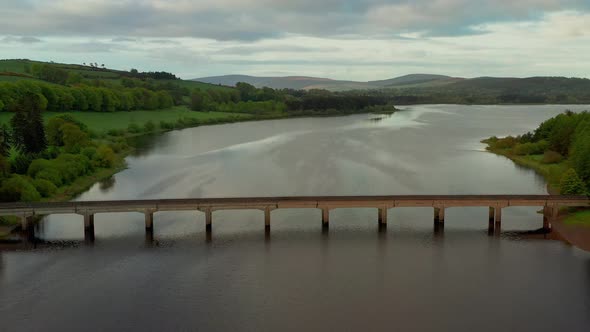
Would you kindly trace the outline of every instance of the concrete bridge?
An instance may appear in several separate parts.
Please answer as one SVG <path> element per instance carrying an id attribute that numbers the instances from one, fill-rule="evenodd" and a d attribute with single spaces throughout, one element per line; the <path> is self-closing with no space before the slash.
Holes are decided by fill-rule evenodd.
<path id="1" fill-rule="evenodd" d="M 389 209 L 401 207 L 432 207 L 434 211 L 434 222 L 439 225 L 444 223 L 446 209 L 461 207 L 489 207 L 489 226 L 499 228 L 502 221 L 502 209 L 513 206 L 527 206 L 543 208 L 543 228 L 549 230 L 552 222 L 557 216 L 561 207 L 580 206 L 590 206 L 590 198 L 585 196 L 519 195 L 397 195 L 393 196 L 333 196 L 301 197 L 270 197 L 222 198 L 166 199 L 98 201 L 48 202 L 24 203 L 0 203 L 0 216 L 18 216 L 21 220 L 21 228 L 25 230 L 30 229 L 30 224 L 33 217 L 55 214 L 78 214 L 83 216 L 85 232 L 94 234 L 94 215 L 99 213 L 136 212 L 145 214 L 145 230 L 152 234 L 154 225 L 154 213 L 162 211 L 184 211 L 191 210 L 204 212 L 207 232 L 212 232 L 213 211 L 226 210 L 242 210 L 255 209 L 264 211 L 265 230 L 270 230 L 271 220 L 271 211 L 278 209 L 304 208 L 309 209 L 322 209 L 322 226 L 328 228 L 330 220 L 330 211 L 339 208 L 374 208 L 378 210 L 377 223 L 381 226 L 386 226 Z"/>

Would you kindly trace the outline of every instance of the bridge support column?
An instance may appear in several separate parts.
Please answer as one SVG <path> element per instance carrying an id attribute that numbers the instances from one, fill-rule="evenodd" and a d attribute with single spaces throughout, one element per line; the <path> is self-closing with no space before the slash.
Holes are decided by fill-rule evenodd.
<path id="1" fill-rule="evenodd" d="M 558 216 L 559 210 L 557 207 L 551 206 L 545 206 L 543 210 L 543 229 L 546 231 L 551 231 L 551 223 L 555 221 L 555 220 Z"/>
<path id="2" fill-rule="evenodd" d="M 24 231 L 28 231 L 31 226 L 32 222 L 32 220 L 31 216 L 25 215 L 21 216 L 20 215 L 21 230 Z"/>
<path id="3" fill-rule="evenodd" d="M 489 223 L 493 225 L 493 224 L 495 221 L 495 208 L 493 207 L 489 207 L 488 215 L 488 219 Z"/>
<path id="4" fill-rule="evenodd" d="M 144 212 L 145 218 L 145 228 L 146 232 L 151 233 L 153 233 L 154 212 L 150 210 Z"/>
<path id="5" fill-rule="evenodd" d="M 212 211 L 211 209 L 207 209 L 203 212 L 205 212 L 206 228 L 206 232 L 211 232 L 212 230 Z"/>
<path id="6" fill-rule="evenodd" d="M 494 210 L 495 210 L 494 223 L 494 229 L 496 234 L 500 234 L 499 233 L 501 229 L 502 215 L 502 208 L 500 207 L 495 207 Z"/>
<path id="7" fill-rule="evenodd" d="M 88 213 L 87 213 L 83 215 L 84 219 L 84 230 L 85 240 L 88 244 L 93 242 L 95 238 L 94 221 L 94 214 Z"/>
<path id="8" fill-rule="evenodd" d="M 380 226 L 388 225 L 387 224 L 387 215 L 388 209 L 386 208 L 379 208 L 378 213 L 378 221 Z"/>
<path id="9" fill-rule="evenodd" d="M 93 233 L 94 229 L 94 214 L 88 213 L 86 214 L 84 214 L 84 228 L 86 232 L 92 231 Z"/>
<path id="10" fill-rule="evenodd" d="M 434 222 L 437 223 L 444 223 L 445 215 L 445 208 L 443 207 L 435 207 L 434 210 Z"/>
<path id="11" fill-rule="evenodd" d="M 329 220 L 330 210 L 327 208 L 322 208 L 322 224 L 323 228 L 328 228 L 329 226 Z"/>
<path id="12" fill-rule="evenodd" d="M 271 209 L 268 207 L 266 207 L 264 211 L 265 223 L 265 230 L 270 230 L 271 222 Z"/>

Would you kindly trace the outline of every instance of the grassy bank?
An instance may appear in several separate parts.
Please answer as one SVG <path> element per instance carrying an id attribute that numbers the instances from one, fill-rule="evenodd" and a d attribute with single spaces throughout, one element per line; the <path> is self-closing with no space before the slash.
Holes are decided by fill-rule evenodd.
<path id="1" fill-rule="evenodd" d="M 560 193 L 560 183 L 562 175 L 569 169 L 571 168 L 570 162 L 566 159 L 558 163 L 550 164 L 542 163 L 543 155 L 514 155 L 512 148 L 504 149 L 494 148 L 488 144 L 487 150 L 493 153 L 507 157 L 516 164 L 533 170 L 544 177 L 548 184 L 548 192 L 556 195 Z M 590 211 L 586 210 L 577 210 L 565 211 L 567 215 L 564 219 L 564 223 L 574 225 L 581 225 L 590 226 Z M 489 143 L 485 140 L 481 142 L 486 143 Z"/>
<path id="2" fill-rule="evenodd" d="M 505 157 L 511 160 L 516 164 L 520 166 L 532 169 L 544 177 L 548 184 L 548 192 L 551 194 L 559 194 L 560 183 L 562 174 L 566 172 L 571 167 L 567 159 L 558 163 L 548 164 L 542 162 L 543 158 L 543 155 L 516 155 L 512 153 L 512 149 L 499 149 L 488 146 L 487 150 L 491 152 Z M 483 143 L 487 143 L 484 139 Z"/>
<path id="3" fill-rule="evenodd" d="M 564 219 L 564 223 L 568 225 L 573 225 L 590 226 L 590 210 L 586 210 L 584 211 L 578 211 L 568 214 Z"/>

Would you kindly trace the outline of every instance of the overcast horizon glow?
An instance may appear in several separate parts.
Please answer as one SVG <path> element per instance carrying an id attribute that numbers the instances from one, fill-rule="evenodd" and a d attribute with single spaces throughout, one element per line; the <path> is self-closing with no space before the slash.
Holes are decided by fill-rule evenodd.
<path id="1" fill-rule="evenodd" d="M 23 58 L 70 63 L 97 62 L 116 69 L 162 70 L 172 72 L 185 79 L 230 74 L 242 74 L 260 76 L 311 76 L 362 81 L 385 79 L 412 73 L 426 73 L 465 77 L 490 76 L 508 76 L 517 77 L 542 76 L 590 77 L 590 0 L 423 0 L 413 1 L 391 0 L 298 0 L 218 0 L 214 2 L 181 0 L 66 0 L 44 1 L 38 0 L 16 1 L 0 0 L 0 58 Z"/>

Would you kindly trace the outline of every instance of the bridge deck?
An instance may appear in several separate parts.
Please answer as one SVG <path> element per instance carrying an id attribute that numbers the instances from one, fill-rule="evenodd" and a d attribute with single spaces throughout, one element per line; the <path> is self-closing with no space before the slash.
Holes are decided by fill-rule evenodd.
<path id="1" fill-rule="evenodd" d="M 392 196 L 320 196 L 298 197 L 271 197 L 215 198 L 164 199 L 97 201 L 50 202 L 20 203 L 0 203 L 0 216 L 15 215 L 19 216 L 26 215 L 69 214 L 88 214 L 118 212 L 143 212 L 194 210 L 209 211 L 237 209 L 250 209 L 271 210 L 285 208 L 319 208 L 328 210 L 338 208 L 374 208 L 383 209 L 399 207 L 428 207 L 441 208 L 471 206 L 479 206 L 500 208 L 512 206 L 527 206 L 550 207 L 573 206 L 590 206 L 590 199 L 586 196 L 523 195 L 394 195 Z"/>

